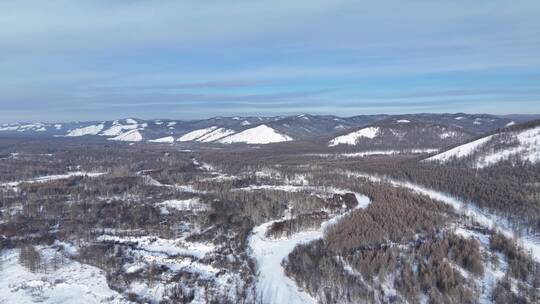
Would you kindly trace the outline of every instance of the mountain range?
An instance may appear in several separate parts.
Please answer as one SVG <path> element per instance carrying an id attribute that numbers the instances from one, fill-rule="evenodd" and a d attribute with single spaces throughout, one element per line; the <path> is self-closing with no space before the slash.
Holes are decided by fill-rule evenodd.
<path id="1" fill-rule="evenodd" d="M 362 115 L 345 118 L 331 115 L 312 115 L 306 114 L 291 116 L 259 117 L 215 117 L 207 119 L 186 121 L 182 120 L 161 119 L 147 120 L 131 118 L 109 121 L 97 121 L 58 123 L 12 123 L 0 125 L 0 134 L 14 134 L 40 136 L 64 136 L 68 137 L 97 136 L 111 140 L 135 142 L 169 142 L 228 143 L 242 142 L 255 144 L 308 139 L 332 135 L 342 135 L 359 128 L 374 125 L 388 130 L 381 130 L 381 134 L 390 132 L 391 124 L 399 124 L 396 129 L 434 128 L 439 136 L 451 138 L 460 138 L 483 134 L 487 132 L 519 122 L 519 119 L 482 114 L 421 114 L 399 115 Z M 253 140 L 249 134 L 258 134 L 260 140 Z M 398 136 L 407 137 L 403 134 Z"/>
<path id="2" fill-rule="evenodd" d="M 290 146 L 307 144 L 321 151 L 346 152 L 369 151 L 417 151 L 424 153 L 442 152 L 426 160 L 441 163 L 455 162 L 464 163 L 473 167 L 484 167 L 506 160 L 536 162 L 540 160 L 539 144 L 540 136 L 540 129 L 538 121 L 528 121 L 535 116 L 499 116 L 484 114 L 471 114 L 457 113 L 453 114 L 362 115 L 349 117 L 341 117 L 330 115 L 312 115 L 306 114 L 291 116 L 259 117 L 216 117 L 193 121 L 162 119 L 147 120 L 132 118 L 109 121 L 98 121 L 59 123 L 13 123 L 0 125 L 0 136 L 55 137 L 114 141 L 118 142 L 160 144 L 173 144 L 193 146 L 216 145 L 263 145 L 275 143 L 285 143 Z"/>

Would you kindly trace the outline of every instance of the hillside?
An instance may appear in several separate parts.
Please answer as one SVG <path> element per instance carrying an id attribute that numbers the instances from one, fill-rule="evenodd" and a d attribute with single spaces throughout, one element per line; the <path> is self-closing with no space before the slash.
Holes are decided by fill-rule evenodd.
<path id="1" fill-rule="evenodd" d="M 411 149 L 420 149 L 441 148 L 451 146 L 465 141 L 473 137 L 471 133 L 464 131 L 464 129 L 453 126 L 446 126 L 441 124 L 427 123 L 417 119 L 405 119 L 389 119 L 382 121 L 357 129 L 352 132 L 348 131 L 342 135 L 337 136 L 331 139 L 328 143 L 328 147 L 351 146 L 362 149 L 402 149 L 406 148 Z"/>
<path id="2" fill-rule="evenodd" d="M 444 152 L 428 158 L 428 160 L 440 163 L 458 162 L 465 163 L 473 167 L 480 168 L 487 167 L 503 161 L 508 161 L 512 163 L 521 162 L 526 162 L 534 164 L 540 162 L 540 120 L 536 120 L 525 124 L 515 125 L 502 129 L 494 133 L 455 147 Z"/>

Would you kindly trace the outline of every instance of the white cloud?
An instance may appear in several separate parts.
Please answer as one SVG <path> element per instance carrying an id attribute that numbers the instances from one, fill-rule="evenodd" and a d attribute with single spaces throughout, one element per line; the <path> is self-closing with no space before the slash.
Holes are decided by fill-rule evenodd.
<path id="1" fill-rule="evenodd" d="M 470 86 L 474 88 L 500 87 L 510 94 L 503 96 L 499 94 L 493 98 L 508 97 L 508 101 L 523 100 L 510 93 L 517 74 L 521 85 L 532 86 L 540 66 L 538 35 L 540 31 L 540 1 L 524 0 L 518 4 L 503 0 L 481 1 L 451 0 L 432 1 L 416 0 L 356 1 L 332 0 L 292 1 L 288 0 L 258 1 L 243 0 L 221 1 L 145 1 L 21 0 L 0 2 L 0 105 L 3 109 L 23 113 L 33 108 L 41 114 L 43 108 L 71 115 L 89 107 L 109 103 L 121 104 L 127 100 L 136 105 L 148 102 L 173 104 L 177 101 L 191 107 L 188 111 L 203 111 L 209 107 L 197 109 L 196 102 L 215 95 L 219 100 L 237 98 L 243 101 L 252 96 L 277 96 L 286 91 L 340 90 L 339 85 L 346 88 L 327 99 L 317 96 L 302 97 L 304 104 L 347 103 L 362 103 L 378 93 L 350 87 L 379 89 L 398 97 L 404 91 L 449 91 L 469 88 L 449 85 L 470 77 Z M 437 83 L 426 81 L 444 74 L 446 79 Z M 298 99 L 283 98 L 294 106 Z M 263 102 L 254 97 L 253 104 Z"/>

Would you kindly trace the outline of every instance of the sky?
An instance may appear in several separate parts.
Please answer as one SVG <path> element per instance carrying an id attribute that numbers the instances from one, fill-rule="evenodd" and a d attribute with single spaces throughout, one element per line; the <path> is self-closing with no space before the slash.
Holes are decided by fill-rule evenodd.
<path id="1" fill-rule="evenodd" d="M 63 121 L 113 119 L 126 117 L 151 118 L 194 119 L 216 116 L 252 115 L 333 114 L 343 116 L 382 113 L 456 112 L 506 114 L 540 114 L 540 0 L 387 0 L 373 1 L 271 0 L 186 1 L 144 0 L 0 0 L 0 121 Z"/>

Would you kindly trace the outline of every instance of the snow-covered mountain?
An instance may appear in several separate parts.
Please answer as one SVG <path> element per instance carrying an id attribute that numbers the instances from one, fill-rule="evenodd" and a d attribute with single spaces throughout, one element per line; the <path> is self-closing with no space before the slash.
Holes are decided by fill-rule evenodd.
<path id="1" fill-rule="evenodd" d="M 59 124 L 54 125 L 37 122 L 38 123 L 20 123 L 4 124 L 0 125 L 0 132 L 43 132 L 47 131 L 48 128 L 53 128 L 57 129 L 63 127 L 61 126 L 63 125 Z"/>
<path id="2" fill-rule="evenodd" d="M 111 121 L 100 121 L 57 123 L 16 123 L 0 125 L 0 135 L 21 136 L 50 136 L 86 139 L 94 137 L 118 141 L 160 143 L 175 143 L 218 144 L 235 143 L 258 144 L 297 140 L 311 140 L 329 137 L 329 146 L 350 145 L 366 142 L 376 143 L 382 140 L 392 142 L 397 140 L 401 143 L 407 143 L 417 136 L 416 140 L 425 141 L 437 139 L 441 141 L 437 147 L 454 145 L 478 135 L 518 122 L 519 117 L 503 118 L 484 114 L 478 115 L 458 113 L 459 114 L 421 114 L 399 115 L 362 115 L 350 117 L 341 117 L 330 115 L 311 115 L 307 114 L 288 116 L 260 117 L 256 116 L 242 117 L 214 117 L 209 119 L 186 121 L 165 119 L 145 120 L 130 118 Z M 430 126 L 437 125 L 441 128 L 430 137 L 429 133 L 407 130 L 419 124 Z M 410 140 L 406 134 L 411 134 Z"/>
<path id="3" fill-rule="evenodd" d="M 66 136 L 70 136 L 75 137 L 87 135 L 97 135 L 103 130 L 104 126 L 104 124 L 99 124 L 95 125 L 92 125 L 71 130 L 70 130 Z"/>
<path id="4" fill-rule="evenodd" d="M 148 142 L 155 143 L 173 143 L 174 141 L 174 137 L 172 136 L 168 136 L 160 138 L 149 140 L 148 141 Z"/>
<path id="5" fill-rule="evenodd" d="M 522 125 L 516 125 L 510 124 L 510 126 L 495 133 L 463 144 L 431 157 L 426 160 L 442 163 L 457 161 L 463 162 L 477 168 L 483 168 L 506 160 L 514 162 L 516 161 L 525 162 L 536 163 L 540 162 L 540 120 L 536 120 Z"/>
<path id="6" fill-rule="evenodd" d="M 336 146 L 341 144 L 352 145 L 356 145 L 357 142 L 363 138 L 372 139 L 376 137 L 380 131 L 380 127 L 366 127 L 359 130 L 334 138 L 330 141 L 329 146 Z"/>
<path id="7" fill-rule="evenodd" d="M 264 124 L 248 129 L 233 135 L 231 135 L 219 140 L 220 143 L 227 144 L 237 143 L 258 144 L 267 144 L 272 143 L 290 141 L 294 139 L 284 134 L 278 132 L 274 129 Z"/>
<path id="8" fill-rule="evenodd" d="M 143 140 L 143 136 L 138 129 L 135 129 L 122 133 L 115 137 L 111 138 L 108 139 L 110 140 L 118 141 L 135 142 L 139 142 Z"/>
<path id="9" fill-rule="evenodd" d="M 206 143 L 215 141 L 227 136 L 235 133 L 235 131 L 230 129 L 223 128 L 219 128 L 216 126 L 212 126 L 212 127 L 194 130 L 182 136 L 177 140 L 181 142 L 191 141 L 202 142 L 206 142 Z"/>
<path id="10" fill-rule="evenodd" d="M 328 141 L 327 145 L 330 147 L 351 146 L 362 148 L 398 148 L 419 149 L 447 147 L 461 143 L 473 137 L 474 135 L 457 127 L 423 122 L 413 118 L 407 119 L 402 118 L 398 119 L 392 118 L 350 131 L 344 132 Z"/>
<path id="11" fill-rule="evenodd" d="M 178 138 L 178 141 L 183 142 L 215 143 L 228 144 L 238 143 L 253 144 L 266 144 L 293 140 L 290 136 L 283 134 L 264 124 L 261 125 L 243 130 L 244 131 L 237 132 L 231 129 L 219 128 L 216 125 L 208 128 L 194 130 Z"/>

